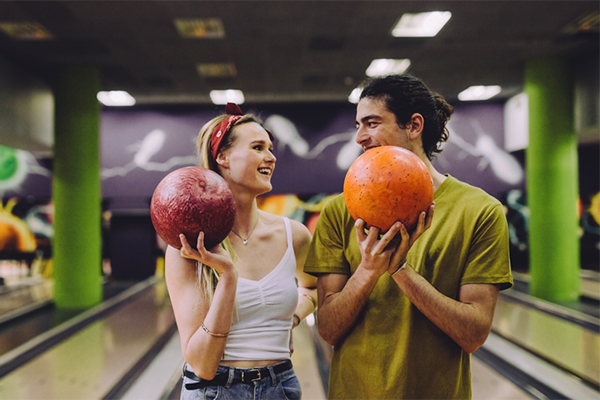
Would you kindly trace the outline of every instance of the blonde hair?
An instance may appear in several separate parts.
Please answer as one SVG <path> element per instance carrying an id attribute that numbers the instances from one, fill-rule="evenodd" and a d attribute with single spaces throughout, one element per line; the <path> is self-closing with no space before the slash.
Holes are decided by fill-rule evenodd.
<path id="1" fill-rule="evenodd" d="M 219 167 L 212 155 L 212 149 L 210 143 L 211 137 L 217 125 L 229 116 L 227 115 L 220 115 L 207 122 L 201 129 L 197 138 L 199 166 L 212 170 L 220 175 Z M 198 262 L 198 282 L 203 291 L 206 300 L 209 305 L 212 301 L 217 283 L 219 279 L 219 275 L 213 268 Z M 241 118 L 234 122 L 229 132 L 223 139 L 219 147 L 219 153 L 228 149 L 233 146 L 238 137 L 234 128 L 245 123 L 254 122 L 262 126 L 262 121 L 257 117 L 251 114 L 246 114 Z M 219 245 L 228 252 L 235 264 L 237 257 L 229 238 L 225 238 L 225 240 Z"/>

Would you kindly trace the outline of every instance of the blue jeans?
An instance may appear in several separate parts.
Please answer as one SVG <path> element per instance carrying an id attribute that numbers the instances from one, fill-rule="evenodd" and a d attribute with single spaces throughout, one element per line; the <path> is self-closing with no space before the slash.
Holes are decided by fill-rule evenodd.
<path id="1" fill-rule="evenodd" d="M 242 369 L 222 366 L 218 366 L 217 374 L 225 374 L 230 377 L 226 385 L 222 386 L 209 386 L 202 388 L 191 390 L 186 389 L 185 384 L 196 383 L 201 379 L 193 380 L 184 375 L 180 400 L 275 400 L 279 399 L 286 400 L 298 400 L 302 397 L 300 384 L 293 369 L 274 374 L 273 366 L 268 367 L 270 374 L 260 379 L 249 384 L 244 383 L 232 384 L 230 383 L 232 379 L 234 372 L 247 372 L 253 369 Z M 187 363 L 184 367 L 191 371 Z"/>

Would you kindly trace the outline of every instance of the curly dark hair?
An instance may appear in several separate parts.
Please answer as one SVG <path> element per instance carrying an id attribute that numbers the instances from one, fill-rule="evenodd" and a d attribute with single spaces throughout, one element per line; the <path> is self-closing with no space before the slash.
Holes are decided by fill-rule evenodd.
<path id="1" fill-rule="evenodd" d="M 424 126 L 422 136 L 423 148 L 427 156 L 431 160 L 434 154 L 442 151 L 441 144 L 447 141 L 449 134 L 446 125 L 455 108 L 448 104 L 442 96 L 433 92 L 419 79 L 409 74 L 391 75 L 368 79 L 361 85 L 363 89 L 359 99 L 369 98 L 382 100 L 389 111 L 396 115 L 397 124 L 404 129 L 414 113 L 420 113 L 424 119 Z"/>

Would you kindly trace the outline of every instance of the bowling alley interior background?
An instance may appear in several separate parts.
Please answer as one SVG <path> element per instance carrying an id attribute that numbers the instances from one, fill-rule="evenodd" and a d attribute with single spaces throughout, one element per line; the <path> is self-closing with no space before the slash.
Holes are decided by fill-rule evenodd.
<path id="1" fill-rule="evenodd" d="M 175 169 L 197 164 L 196 141 L 200 126 L 224 110 L 211 106 L 103 108 L 101 118 L 101 164 L 104 272 L 109 278 L 142 279 L 154 274 L 158 258 L 162 257 L 164 245 L 156 235 L 150 219 L 149 208 L 153 191 L 162 178 Z M 275 137 L 274 150 L 277 159 L 272 192 L 261 197 L 261 208 L 302 222 L 313 230 L 320 208 L 329 197 L 342 192 L 346 170 L 363 151 L 354 141 L 354 104 L 329 102 L 318 104 L 242 104 L 243 111 L 258 115 Z M 450 138 L 434 161 L 436 168 L 488 192 L 504 204 L 510 231 L 512 269 L 527 271 L 527 222 L 528 216 L 523 135 L 527 128 L 526 100 L 522 94 L 503 102 L 488 102 L 484 104 L 457 104 L 449 125 Z M 5 262 L 0 276 L 7 282 L 23 275 L 51 274 L 52 208 L 52 158 L 40 158 L 24 150 L 1 146 L 0 151 L 3 205 L 0 235 Z M 580 220 L 581 268 L 598 271 L 600 254 L 600 230 L 599 145 L 597 141 L 578 145 L 579 181 L 580 197 L 575 205 Z M 139 250 L 134 254 L 129 250 L 134 247 Z"/>
<path id="2" fill-rule="evenodd" d="M 0 399 L 179 399 L 182 358 L 177 330 L 164 278 L 165 242 L 158 237 L 151 222 L 150 205 L 155 186 L 171 171 L 198 164 L 197 137 L 203 124 L 224 112 L 226 101 L 238 102 L 243 112 L 257 115 L 272 134 L 276 166 L 272 178 L 273 190 L 259 198 L 258 208 L 302 222 L 313 232 L 324 204 L 343 190 L 345 173 L 363 151 L 355 141 L 356 87 L 367 76 L 382 74 L 381 65 L 422 77 L 432 91 L 441 91 L 455 110 L 448 125 L 449 139 L 432 162 L 436 169 L 484 190 L 503 204 L 508 226 L 514 287 L 500 293 L 490 338 L 472 357 L 473 399 L 600 399 L 600 12 L 597 1 L 431 2 L 371 1 L 213 1 L 89 1 L 1 1 L 0 16 Z M 306 400 L 326 399 L 332 348 L 318 336 L 316 312 L 294 330 L 294 365 Z M 554 221 L 572 218 L 576 232 L 563 231 L 572 253 L 567 262 L 533 270 L 530 235 L 533 217 Z M 405 13 L 413 18 L 438 6 L 447 6 L 445 27 L 432 37 L 395 37 L 392 27 Z M 549 207 L 530 207 L 528 192 L 554 181 L 561 183 L 547 194 Z M 478 100 L 461 98 L 455 87 L 468 81 L 474 92 L 496 91 Z M 549 254 L 561 236 L 549 228 L 547 244 L 536 230 L 536 244 Z M 89 179 L 98 189 L 86 190 L 92 201 L 86 205 L 77 189 Z M 73 223 L 82 212 L 94 222 L 85 229 Z M 229 98 L 239 88 L 245 89 L 246 99 Z M 500 89 L 497 82 L 510 76 L 511 86 Z M 553 172 L 541 177 L 536 163 Z M 535 94 L 540 86 L 547 97 Z M 552 130 L 558 124 L 567 133 Z"/>

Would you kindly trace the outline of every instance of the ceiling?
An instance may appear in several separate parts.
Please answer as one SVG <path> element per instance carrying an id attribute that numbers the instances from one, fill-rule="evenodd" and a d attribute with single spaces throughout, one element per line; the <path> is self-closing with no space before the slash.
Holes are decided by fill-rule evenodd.
<path id="1" fill-rule="evenodd" d="M 591 13 L 599 13 L 600 1 L 274 1 L 0 1 L 0 22 L 26 21 L 41 24 L 53 37 L 47 40 L 16 40 L 0 31 L 0 58 L 49 82 L 59 67 L 76 64 L 94 65 L 102 70 L 104 90 L 126 90 L 134 96 L 139 104 L 192 103 L 210 103 L 209 91 L 213 89 L 242 89 L 247 102 L 258 103 L 306 101 L 346 101 L 353 88 L 365 78 L 365 70 L 374 58 L 410 58 L 410 73 L 422 78 L 433 89 L 452 101 L 460 91 L 471 85 L 502 85 L 501 99 L 522 91 L 524 62 L 533 57 L 560 56 L 576 62 L 584 58 L 598 59 L 599 37 L 597 18 L 588 31 L 567 28 Z M 452 18 L 434 38 L 393 38 L 389 32 L 402 14 L 424 11 L 452 11 Z M 175 19 L 221 18 L 226 37 L 220 39 L 181 38 L 175 26 Z M 198 75 L 197 66 L 201 63 L 234 63 L 237 76 L 228 78 L 206 78 Z"/>

